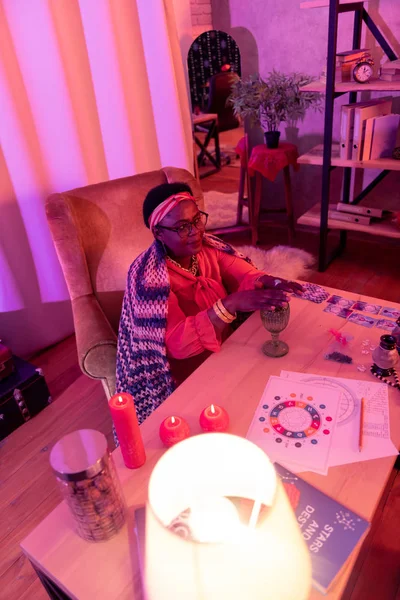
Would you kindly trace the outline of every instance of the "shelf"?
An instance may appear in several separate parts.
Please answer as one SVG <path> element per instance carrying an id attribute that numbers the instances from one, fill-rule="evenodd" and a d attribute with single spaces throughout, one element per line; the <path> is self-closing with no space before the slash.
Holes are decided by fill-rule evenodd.
<path id="1" fill-rule="evenodd" d="M 374 222 L 369 225 L 365 225 L 331 219 L 328 220 L 328 229 L 347 230 L 368 233 L 372 235 L 400 239 L 400 230 L 390 220 L 394 217 L 390 214 L 385 222 L 385 219 L 378 222 Z M 297 220 L 297 224 L 320 228 L 321 204 L 316 204 L 308 211 Z M 330 205 L 329 209 L 335 209 L 337 205 Z"/>
<path id="2" fill-rule="evenodd" d="M 352 92 L 384 91 L 400 91 L 400 81 L 389 82 L 378 79 L 374 79 L 365 84 L 360 84 L 356 82 L 340 82 L 335 84 L 335 92 L 338 93 Z M 299 91 L 307 91 L 325 93 L 326 87 L 326 82 L 316 81 L 301 87 Z"/>
<path id="3" fill-rule="evenodd" d="M 300 3 L 300 8 L 302 9 L 315 8 L 325 7 L 329 7 L 329 0 L 308 0 Z M 341 5 L 352 4 L 356 1 L 359 2 L 363 1 L 365 3 L 369 2 L 367 1 L 369 0 L 340 0 L 339 4 Z"/>
<path id="4" fill-rule="evenodd" d="M 393 170 L 400 171 L 400 160 L 396 160 L 391 158 L 382 158 L 373 160 L 361 161 L 348 160 L 340 158 L 340 150 L 338 142 L 332 146 L 331 166 L 358 168 L 367 169 Z M 298 158 L 298 163 L 301 164 L 314 165 L 323 166 L 323 144 L 321 144 L 316 146 L 309 151 Z"/>

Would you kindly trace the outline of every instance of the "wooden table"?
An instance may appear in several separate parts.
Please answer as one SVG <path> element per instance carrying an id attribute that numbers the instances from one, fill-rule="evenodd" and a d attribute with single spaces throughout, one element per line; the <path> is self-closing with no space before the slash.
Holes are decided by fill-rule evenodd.
<path id="1" fill-rule="evenodd" d="M 133 508 L 146 502 L 148 480 L 153 467 L 164 450 L 158 436 L 159 423 L 170 414 L 178 414 L 187 419 L 194 434 L 199 433 L 198 416 L 203 408 L 213 402 L 225 407 L 230 413 L 232 433 L 245 436 L 254 412 L 270 375 L 279 375 L 282 369 L 358 379 L 370 379 L 369 372 L 359 372 L 354 365 L 344 365 L 324 360 L 323 356 L 330 339 L 329 329 L 333 327 L 354 335 L 354 362 L 368 364 L 370 356 L 361 355 L 361 341 L 366 338 L 376 343 L 384 332 L 378 328 L 367 329 L 323 312 L 324 304 L 320 305 L 294 298 L 291 303 L 291 320 L 282 337 L 290 346 L 290 353 L 282 359 L 267 358 L 261 351 L 261 346 L 269 334 L 262 327 L 258 312 L 250 317 L 224 344 L 220 352 L 213 355 L 164 402 L 142 426 L 147 455 L 147 463 L 136 472 L 124 468 L 119 449 L 113 453 L 129 508 L 128 523 L 119 534 L 106 543 L 87 543 L 74 533 L 72 519 L 64 502 L 60 505 L 22 542 L 22 548 L 48 585 L 53 586 L 52 597 L 85 600 L 137 600 L 142 598 L 133 521 Z M 327 477 L 313 473 L 304 473 L 302 477 L 368 520 L 372 519 L 394 464 L 395 456 L 330 468 Z M 389 387 L 391 427 L 391 437 L 396 447 L 400 447 L 400 393 Z M 340 599 L 360 549 L 360 544 L 350 558 L 325 599 Z M 399 308 L 397 304 L 336 290 L 328 290 L 343 296 Z M 324 598 L 314 589 L 309 597 L 313 600 Z"/>

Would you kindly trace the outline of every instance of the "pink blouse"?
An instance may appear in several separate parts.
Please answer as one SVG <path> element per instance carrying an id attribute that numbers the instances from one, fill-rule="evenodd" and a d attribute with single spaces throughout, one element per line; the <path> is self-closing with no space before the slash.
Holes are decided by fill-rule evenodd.
<path id="1" fill-rule="evenodd" d="M 229 324 L 220 332 L 216 332 L 209 318 L 207 311 L 219 298 L 223 298 L 232 292 L 254 289 L 254 280 L 261 275 L 260 271 L 242 259 L 230 255 L 214 248 L 203 246 L 202 250 L 197 256 L 199 264 L 199 275 L 195 277 L 167 260 L 171 289 L 168 304 L 168 311 L 166 335 L 167 354 L 169 359 L 173 377 L 178 384 L 188 377 L 211 353 L 219 350 L 223 341 L 230 335 L 232 329 Z"/>

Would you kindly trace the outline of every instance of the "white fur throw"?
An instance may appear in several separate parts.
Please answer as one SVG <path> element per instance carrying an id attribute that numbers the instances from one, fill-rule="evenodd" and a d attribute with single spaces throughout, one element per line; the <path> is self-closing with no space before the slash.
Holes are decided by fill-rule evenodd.
<path id="1" fill-rule="evenodd" d="M 314 257 L 309 253 L 301 249 L 280 245 L 274 247 L 267 251 L 253 246 L 241 246 L 237 248 L 240 252 L 249 257 L 258 268 L 265 271 L 269 274 L 291 280 L 296 279 L 300 279 L 307 280 L 307 276 L 315 261 Z"/>

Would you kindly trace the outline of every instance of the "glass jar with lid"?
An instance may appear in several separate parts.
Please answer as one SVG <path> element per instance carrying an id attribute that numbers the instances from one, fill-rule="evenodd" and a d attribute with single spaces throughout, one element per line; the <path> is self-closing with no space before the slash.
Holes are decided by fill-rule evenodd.
<path id="1" fill-rule="evenodd" d="M 50 455 L 51 466 L 56 476 L 63 496 L 69 507 L 74 518 L 77 532 L 84 539 L 90 541 L 103 541 L 108 539 L 118 532 L 125 522 L 125 505 L 121 488 L 112 457 L 108 449 L 106 438 L 102 433 L 94 430 L 86 429 L 73 432 L 63 437 L 53 448 Z"/>

